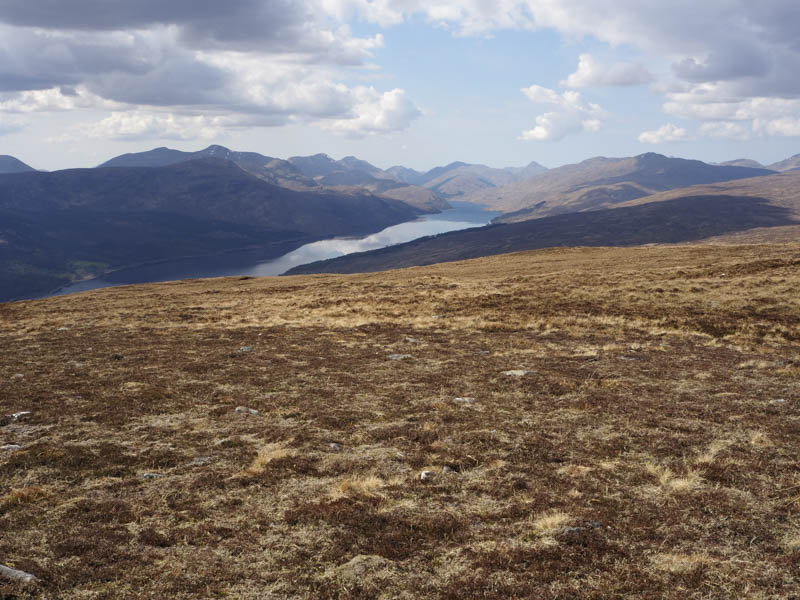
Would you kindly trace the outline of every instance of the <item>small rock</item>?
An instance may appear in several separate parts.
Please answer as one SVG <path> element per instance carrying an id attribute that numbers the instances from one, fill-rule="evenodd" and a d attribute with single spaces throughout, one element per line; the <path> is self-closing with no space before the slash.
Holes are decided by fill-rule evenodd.
<path id="1" fill-rule="evenodd" d="M 421 344 L 421 340 L 418 339 L 410 336 L 406 336 L 404 339 L 405 343 Z"/>
<path id="2" fill-rule="evenodd" d="M 341 579 L 352 582 L 362 582 L 365 576 L 368 576 L 371 572 L 380 571 L 390 564 L 388 560 L 380 556 L 374 555 L 357 555 L 348 562 L 336 568 L 334 571 Z"/>
<path id="3" fill-rule="evenodd" d="M 448 465 L 444 465 L 442 469 L 442 472 L 446 474 L 457 473 L 458 473 L 458 471 L 452 467 Z"/>
<path id="4" fill-rule="evenodd" d="M 70 329 L 67 327 L 61 327 L 57 328 L 57 331 L 67 331 Z"/>
<path id="5" fill-rule="evenodd" d="M 329 444 L 329 448 L 334 451 L 341 451 L 343 448 L 342 444 L 335 442 L 333 442 Z"/>
<path id="6" fill-rule="evenodd" d="M 489 355 L 490 353 L 490 351 L 488 350 L 481 350 L 476 353 L 479 355 Z"/>
<path id="7" fill-rule="evenodd" d="M 6 445 L 0 446 L 0 451 L 14 451 L 21 450 L 22 446 L 15 444 L 8 444 Z"/>
<path id="8" fill-rule="evenodd" d="M 420 480 L 424 481 L 432 479 L 434 475 L 433 471 L 427 470 L 425 470 L 420 473 Z"/>
<path id="9" fill-rule="evenodd" d="M 525 370 L 509 370 L 503 372 L 504 375 L 509 376 L 521 377 L 534 372 L 535 371 Z"/>
<path id="10" fill-rule="evenodd" d="M 17 420 L 24 419 L 32 415 L 32 411 L 21 411 L 19 412 L 13 413 L 9 416 L 11 416 L 13 420 Z"/>
<path id="11" fill-rule="evenodd" d="M 12 379 L 18 380 L 24 378 L 24 374 L 20 373 L 17 373 L 12 376 Z"/>
<path id="12" fill-rule="evenodd" d="M 475 402 L 475 398 L 471 397 L 456 397 L 452 400 L 455 402 L 465 404 L 472 404 Z"/>
<path id="13" fill-rule="evenodd" d="M 251 346 L 243 346 L 238 349 L 238 352 L 243 353 L 248 353 L 253 351 L 255 347 Z"/>
<path id="14" fill-rule="evenodd" d="M 164 476 L 165 475 L 154 473 L 143 473 L 141 476 L 142 479 L 150 480 L 160 478 Z"/>
<path id="15" fill-rule="evenodd" d="M 0 575 L 8 579 L 17 580 L 27 584 L 35 583 L 39 583 L 40 580 L 35 576 L 29 573 L 11 568 L 0 563 Z M 15 596 L 7 596 L 10 597 L 17 597 Z"/>
<path id="16" fill-rule="evenodd" d="M 782 404 L 786 403 L 786 399 L 782 398 L 778 398 L 771 401 L 769 402 L 772 404 Z"/>
<path id="17" fill-rule="evenodd" d="M 187 464 L 190 466 L 200 466 L 209 464 L 213 462 L 214 458 L 210 456 L 201 456 L 195 458 Z"/>
<path id="18" fill-rule="evenodd" d="M 405 354 L 392 354 L 387 357 L 390 361 L 391 360 L 397 361 L 402 360 L 413 358 L 411 355 Z"/>
<path id="19" fill-rule="evenodd" d="M 258 410 L 242 406 L 239 406 L 235 408 L 235 412 L 240 413 L 252 415 L 256 415 L 260 413 L 259 412 Z"/>

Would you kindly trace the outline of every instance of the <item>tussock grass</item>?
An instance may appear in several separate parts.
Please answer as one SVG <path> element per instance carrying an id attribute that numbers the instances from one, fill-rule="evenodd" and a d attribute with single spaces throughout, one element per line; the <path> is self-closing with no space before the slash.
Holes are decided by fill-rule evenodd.
<path id="1" fill-rule="evenodd" d="M 378 274 L 281 278 L 197 280 L 118 288 L 40 301 L 0 304 L 0 445 L 19 444 L 20 450 L 0 452 L 0 562 L 37 575 L 42 583 L 31 588 L 0 579 L 0 598 L 376 598 L 467 599 L 546 598 L 789 598 L 800 595 L 798 440 L 800 351 L 800 245 L 765 246 L 556 249 Z M 256 409 L 258 414 L 235 412 L 238 405 Z M 10 415 L 27 410 L 33 414 L 16 420 Z"/>

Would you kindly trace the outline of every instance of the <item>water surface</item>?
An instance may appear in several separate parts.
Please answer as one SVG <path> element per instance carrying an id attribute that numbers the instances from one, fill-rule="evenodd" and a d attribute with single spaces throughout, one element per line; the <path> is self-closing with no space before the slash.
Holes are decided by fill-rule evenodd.
<path id="1" fill-rule="evenodd" d="M 276 258 L 265 259 L 267 251 L 263 249 L 255 249 L 210 256 L 180 259 L 138 266 L 113 272 L 97 278 L 79 282 L 63 287 L 47 296 L 63 295 L 107 287 L 122 285 L 196 278 L 232 276 L 279 276 L 295 266 L 354 253 L 377 249 L 427 236 L 485 225 L 501 213 L 487 210 L 477 205 L 461 202 L 451 202 L 453 208 L 434 215 L 426 215 L 416 220 L 389 227 L 377 233 L 361 237 L 346 237 L 323 240 L 303 245 Z"/>

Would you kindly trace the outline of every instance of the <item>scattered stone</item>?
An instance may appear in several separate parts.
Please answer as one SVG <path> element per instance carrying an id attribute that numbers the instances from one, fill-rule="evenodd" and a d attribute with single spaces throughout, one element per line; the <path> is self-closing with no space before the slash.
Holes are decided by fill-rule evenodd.
<path id="1" fill-rule="evenodd" d="M 335 442 L 333 442 L 329 444 L 329 448 L 334 451 L 341 451 L 343 448 L 342 444 Z"/>
<path id="2" fill-rule="evenodd" d="M 25 572 L 8 567 L 4 565 L 0 564 L 0 575 L 8 579 L 20 581 L 27 583 L 36 583 L 40 580 L 35 576 Z"/>
<path id="3" fill-rule="evenodd" d="M 188 466 L 201 466 L 209 464 L 213 462 L 214 458 L 210 456 L 200 456 L 202 457 L 197 457 L 188 463 Z"/>
<path id="4" fill-rule="evenodd" d="M 67 331 L 70 329 L 67 327 L 61 327 L 57 328 L 57 331 Z"/>
<path id="5" fill-rule="evenodd" d="M 123 359 L 124 358 L 123 355 L 116 353 L 110 355 L 110 359 L 112 360 L 116 360 L 118 361 Z"/>
<path id="6" fill-rule="evenodd" d="M 526 370 L 510 370 L 502 372 L 504 375 L 509 376 L 521 377 L 531 373 L 534 373 L 536 371 Z"/>
<path id="7" fill-rule="evenodd" d="M 489 355 L 491 352 L 488 350 L 481 350 L 476 353 L 479 355 Z"/>
<path id="8" fill-rule="evenodd" d="M 9 444 L 1 446 L 0 447 L 0 451 L 15 451 L 20 450 L 23 448 L 19 445 L 15 444 Z"/>
<path id="9" fill-rule="evenodd" d="M 372 572 L 378 571 L 388 566 L 389 561 L 381 556 L 373 555 L 358 555 L 346 563 L 337 567 L 334 571 L 340 578 L 354 583 L 363 580 L 364 576 Z"/>
<path id="10" fill-rule="evenodd" d="M 411 355 L 405 354 L 392 354 L 387 357 L 390 361 L 391 360 L 397 361 L 414 358 Z"/>
<path id="11" fill-rule="evenodd" d="M 452 400 L 455 402 L 465 404 L 472 404 L 475 402 L 475 398 L 471 397 L 456 397 Z"/>
<path id="12" fill-rule="evenodd" d="M 149 473 L 143 473 L 141 476 L 142 479 L 150 480 L 160 478 L 164 476 L 164 475 L 156 473 L 151 473 L 147 472 Z"/>
<path id="13" fill-rule="evenodd" d="M 259 411 L 258 410 L 242 406 L 239 406 L 235 408 L 235 412 L 240 413 L 251 415 L 258 415 Z"/>
<path id="14" fill-rule="evenodd" d="M 238 352 L 243 353 L 248 353 L 253 351 L 255 347 L 251 346 L 243 346 L 238 349 Z"/>
<path id="15" fill-rule="evenodd" d="M 446 474 L 457 473 L 459 472 L 454 468 L 448 465 L 444 465 L 442 469 L 442 472 Z"/>
<path id="16" fill-rule="evenodd" d="M 415 344 L 420 344 L 423 342 L 422 341 L 416 338 L 410 336 L 406 336 L 404 339 L 405 342 Z"/>
<path id="17" fill-rule="evenodd" d="M 19 412 L 13 413 L 9 416 L 11 416 L 13 420 L 17 420 L 24 419 L 32 415 L 32 411 L 21 411 Z"/>
<path id="18" fill-rule="evenodd" d="M 782 404 L 786 403 L 786 399 L 782 398 L 777 398 L 779 399 L 775 399 L 770 402 L 772 404 Z"/>
<path id="19" fill-rule="evenodd" d="M 575 527 L 565 527 L 561 529 L 561 533 L 565 534 L 569 534 L 578 533 L 585 531 L 587 529 L 584 527 L 579 526 Z"/>
<path id="20" fill-rule="evenodd" d="M 20 373 L 17 373 L 12 376 L 12 379 L 18 380 L 24 378 L 24 374 Z"/>
<path id="21" fill-rule="evenodd" d="M 425 481 L 432 479 L 434 475 L 433 471 L 427 470 L 425 470 L 420 473 L 420 480 Z"/>

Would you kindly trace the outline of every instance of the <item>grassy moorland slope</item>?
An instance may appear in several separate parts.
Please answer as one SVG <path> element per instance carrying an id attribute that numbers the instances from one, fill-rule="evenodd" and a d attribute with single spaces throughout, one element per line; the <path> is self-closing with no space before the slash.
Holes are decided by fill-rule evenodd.
<path id="1" fill-rule="evenodd" d="M 0 304 L 0 445 L 17 445 L 0 451 L 0 563 L 33 574 L 41 581 L 29 585 L 0 579 L 0 596 L 24 598 L 599 598 L 788 598 L 800 596 L 800 298 L 800 245 L 556 249 L 370 275 L 201 280 L 108 289 L 40 301 Z"/>

